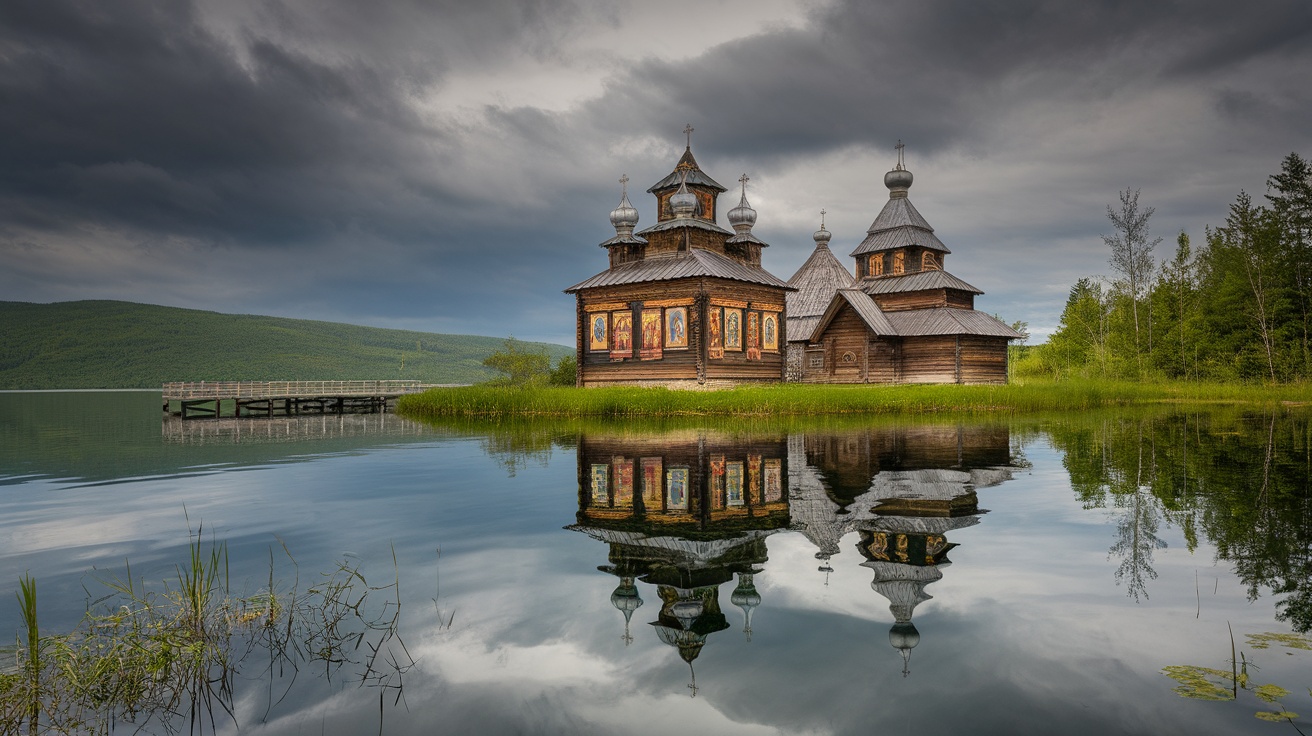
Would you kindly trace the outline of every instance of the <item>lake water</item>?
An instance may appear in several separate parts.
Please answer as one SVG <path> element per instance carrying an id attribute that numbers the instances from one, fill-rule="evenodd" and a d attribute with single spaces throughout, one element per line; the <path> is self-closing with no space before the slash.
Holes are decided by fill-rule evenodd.
<path id="1" fill-rule="evenodd" d="M 162 420 L 157 392 L 0 393 L 0 637 L 24 635 L 15 593 L 25 572 L 36 578 L 42 634 L 73 631 L 86 610 L 112 610 L 103 580 L 126 574 L 161 588 L 187 559 L 191 537 L 226 544 L 229 585 L 235 596 L 313 588 L 344 563 L 368 578 L 374 619 L 396 617 L 391 630 L 356 628 L 332 667 L 314 656 L 314 643 L 276 663 L 258 649 L 235 666 L 231 700 L 209 709 L 217 732 L 298 734 L 378 732 L 398 734 L 939 733 L 1194 734 L 1295 733 L 1288 722 L 1261 721 L 1254 713 L 1287 709 L 1304 732 L 1312 732 L 1312 652 L 1255 635 L 1305 633 L 1312 624 L 1312 427 L 1306 412 L 1130 412 L 990 420 L 846 419 L 795 423 L 552 424 L 428 427 L 391 414 L 236 420 Z M 1223 701 L 1183 697 L 1164 668 L 1188 665 L 1231 673 L 1232 634 L 1242 689 L 1213 673 Z M 156 714 L 147 732 L 191 726 Z M 371 646 L 384 652 L 367 670 Z"/>

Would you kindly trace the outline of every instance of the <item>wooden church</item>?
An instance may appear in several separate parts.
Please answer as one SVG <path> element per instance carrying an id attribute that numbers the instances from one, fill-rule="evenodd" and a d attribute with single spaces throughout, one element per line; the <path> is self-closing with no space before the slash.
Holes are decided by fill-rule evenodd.
<path id="1" fill-rule="evenodd" d="M 789 286 L 761 267 L 761 251 L 768 245 L 751 234 L 758 213 L 746 202 L 744 174 L 740 203 L 726 214 L 732 232 L 717 224 L 718 196 L 727 190 L 700 169 L 691 151 L 689 126 L 689 143 L 672 172 L 647 190 L 657 198 L 657 223 L 635 234 L 639 214 L 627 198 L 627 177 L 619 206 L 609 215 L 617 235 L 599 244 L 609 252 L 609 268 L 565 291 L 576 296 L 577 384 L 581 386 L 628 385 L 681 386 L 727 386 L 748 382 L 781 382 L 785 350 L 784 303 Z"/>
<path id="2" fill-rule="evenodd" d="M 822 227 L 815 235 L 816 251 L 788 282 L 794 290 L 787 296 L 788 380 L 818 383 L 1006 383 L 1008 342 L 1022 336 L 1000 320 L 974 309 L 974 297 L 984 292 L 944 270 L 946 257 L 950 252 L 907 197 L 914 177 L 904 166 L 900 142 L 898 164 L 883 177 L 890 197 L 851 256 L 855 258 L 855 276 L 847 272 L 829 250 L 830 233 Z"/>
<path id="3" fill-rule="evenodd" d="M 609 268 L 565 290 L 576 300 L 577 385 L 725 386 L 786 380 L 819 383 L 1006 383 L 1008 342 L 1022 336 L 1000 320 L 974 309 L 974 297 L 984 292 L 943 269 L 949 250 L 907 198 L 913 175 L 904 166 L 900 142 L 897 166 L 883 177 L 890 198 L 852 255 L 856 273 L 849 272 L 829 250 L 830 234 L 823 226 L 814 234 L 815 252 L 786 284 L 762 268 L 761 255 L 767 245 L 751 233 L 758 215 L 747 202 L 745 174 L 739 203 L 725 216 L 732 232 L 717 224 L 718 196 L 727 190 L 699 168 L 690 148 L 691 125 L 687 147 L 671 173 L 646 190 L 656 198 L 657 223 L 637 233 L 638 212 L 629 201 L 625 176 L 620 204 L 609 216 L 617 235 L 599 244 L 609 252 Z"/>

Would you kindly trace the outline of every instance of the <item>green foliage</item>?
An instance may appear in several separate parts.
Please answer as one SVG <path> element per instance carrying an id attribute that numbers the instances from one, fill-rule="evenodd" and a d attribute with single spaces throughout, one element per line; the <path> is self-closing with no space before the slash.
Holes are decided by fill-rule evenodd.
<path id="1" fill-rule="evenodd" d="M 549 378 L 549 384 L 553 386 L 574 386 L 576 382 L 577 363 L 576 356 L 572 355 L 568 355 L 561 358 L 556 366 L 552 371 Z"/>
<path id="2" fill-rule="evenodd" d="M 1 302 L 0 389 L 113 388 L 156 388 L 168 381 L 229 380 L 324 380 L 411 379 L 431 383 L 476 383 L 496 376 L 482 361 L 504 344 L 500 338 L 427 333 L 253 315 L 234 315 L 114 301 L 84 301 L 49 304 Z M 573 353 L 569 347 L 540 343 L 521 343 L 522 347 L 557 358 Z"/>
<path id="3" fill-rule="evenodd" d="M 1047 375 L 1061 379 L 1098 376 L 1134 380 L 1177 378 L 1193 380 L 1285 382 L 1312 379 L 1312 165 L 1293 152 L 1281 162 L 1281 171 L 1268 179 L 1267 207 L 1256 204 L 1248 194 L 1240 191 L 1221 226 L 1205 228 L 1205 242 L 1197 249 L 1184 231 L 1178 234 L 1174 256 L 1155 268 L 1146 256 L 1156 242 L 1147 240 L 1146 227 L 1151 208 L 1139 210 L 1134 191 L 1122 192 L 1121 209 L 1109 212 L 1118 234 L 1105 239 L 1113 251 L 1113 265 L 1119 278 L 1109 290 L 1091 279 L 1081 279 L 1073 286 L 1058 329 L 1032 359 L 1017 367 L 1017 375 Z"/>
<path id="4" fill-rule="evenodd" d="M 501 372 L 502 376 L 490 382 L 494 384 L 521 387 L 545 384 L 551 376 L 551 359 L 545 351 L 529 351 L 522 342 L 510 337 L 505 340 L 504 349 L 494 352 L 483 360 L 483 365 L 489 368 Z"/>
<path id="5" fill-rule="evenodd" d="M 938 385 L 858 386 L 802 384 L 774 384 L 715 391 L 681 391 L 658 388 L 619 387 L 582 389 L 540 386 L 512 390 L 488 385 L 437 389 L 399 399 L 398 412 L 417 418 L 486 417 L 518 417 L 609 418 L 704 416 L 795 416 L 960 413 L 1013 413 L 1170 403 L 1245 403 L 1258 406 L 1287 401 L 1312 401 L 1312 384 L 1262 388 L 1232 385 L 1169 383 L 1158 384 L 1124 383 L 1090 380 L 992 385 Z"/>

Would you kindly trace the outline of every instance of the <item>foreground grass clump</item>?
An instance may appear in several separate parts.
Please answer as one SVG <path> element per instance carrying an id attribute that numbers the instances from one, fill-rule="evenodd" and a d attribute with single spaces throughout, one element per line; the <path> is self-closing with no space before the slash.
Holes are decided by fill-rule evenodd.
<path id="1" fill-rule="evenodd" d="M 482 386 L 436 389 L 399 400 L 398 412 L 420 418 L 526 416 L 620 418 L 698 416 L 793 416 L 849 414 L 1024 413 L 1043 411 L 1080 411 L 1098 408 L 1178 403 L 1189 404 L 1249 404 L 1312 403 L 1312 385 L 1284 385 L 1278 386 L 1182 383 L 1118 383 L 1094 381 L 1064 381 L 1001 385 L 932 385 L 860 386 L 779 384 L 714 391 L 681 391 L 656 388 L 619 387 L 586 389 L 541 387 L 522 388 Z"/>
<path id="2" fill-rule="evenodd" d="M 130 574 L 101 580 L 108 592 L 71 632 L 51 634 L 38 625 L 36 580 L 24 574 L 18 596 L 25 632 L 17 646 L 0 659 L 0 733 L 108 734 L 120 726 L 130 733 L 157 727 L 166 732 L 216 730 L 224 719 L 236 726 L 234 686 L 251 654 L 259 652 L 263 677 L 291 677 L 303 663 L 330 677 L 346 666 L 354 670 L 347 679 L 379 690 L 380 719 L 385 693 L 401 698 L 402 676 L 414 665 L 398 635 L 400 603 L 398 578 L 380 586 L 370 586 L 355 562 L 343 562 L 303 590 L 295 580 L 289 585 L 276 580 L 271 556 L 267 587 L 245 596 L 234 593 L 229 584 L 226 545 L 214 542 L 205 549 L 199 533 L 192 536 L 189 559 L 178 565 L 176 578 L 150 588 Z"/>

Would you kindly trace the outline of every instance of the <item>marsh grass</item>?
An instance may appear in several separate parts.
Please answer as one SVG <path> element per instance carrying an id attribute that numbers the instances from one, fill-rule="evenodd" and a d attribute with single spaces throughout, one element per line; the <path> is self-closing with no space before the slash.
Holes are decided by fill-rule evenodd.
<path id="1" fill-rule="evenodd" d="M 398 412 L 415 418 L 504 417 L 606 418 L 673 417 L 738 417 L 907 414 L 1013 414 L 1046 411 L 1082 411 L 1100 408 L 1169 404 L 1221 405 L 1228 404 L 1269 405 L 1312 403 L 1312 384 L 1266 385 L 1175 383 L 1139 383 L 1070 380 L 996 385 L 935 385 L 859 386 L 778 384 L 713 391 L 682 391 L 657 388 L 615 387 L 585 389 L 550 387 L 507 388 L 484 385 L 437 389 L 399 399 Z"/>
<path id="2" fill-rule="evenodd" d="M 399 635 L 400 611 L 399 573 L 386 585 L 370 585 L 357 562 L 345 559 L 302 593 L 298 573 L 289 587 L 278 583 L 271 549 L 268 587 L 242 597 L 231 592 L 226 544 L 213 541 L 206 545 L 199 530 L 190 537 L 187 560 L 177 566 L 175 579 L 152 588 L 133 576 L 129 565 L 122 576 L 100 578 L 108 593 L 93 602 L 74 631 L 53 635 L 40 632 L 36 608 L 36 581 L 27 575 L 20 579 L 19 602 L 27 634 L 13 650 L 12 666 L 0 674 L 0 733 L 85 733 L 107 734 L 119 725 L 136 732 L 152 724 L 166 732 L 214 733 L 224 721 L 238 726 L 234 708 L 234 682 L 257 650 L 267 653 L 269 682 L 284 677 L 289 691 L 301 666 L 308 665 L 330 677 L 341 676 L 362 686 L 379 688 L 380 710 L 386 694 L 401 703 L 404 674 L 415 665 Z M 286 690 L 276 700 L 270 695 L 269 710 L 286 696 Z"/>

